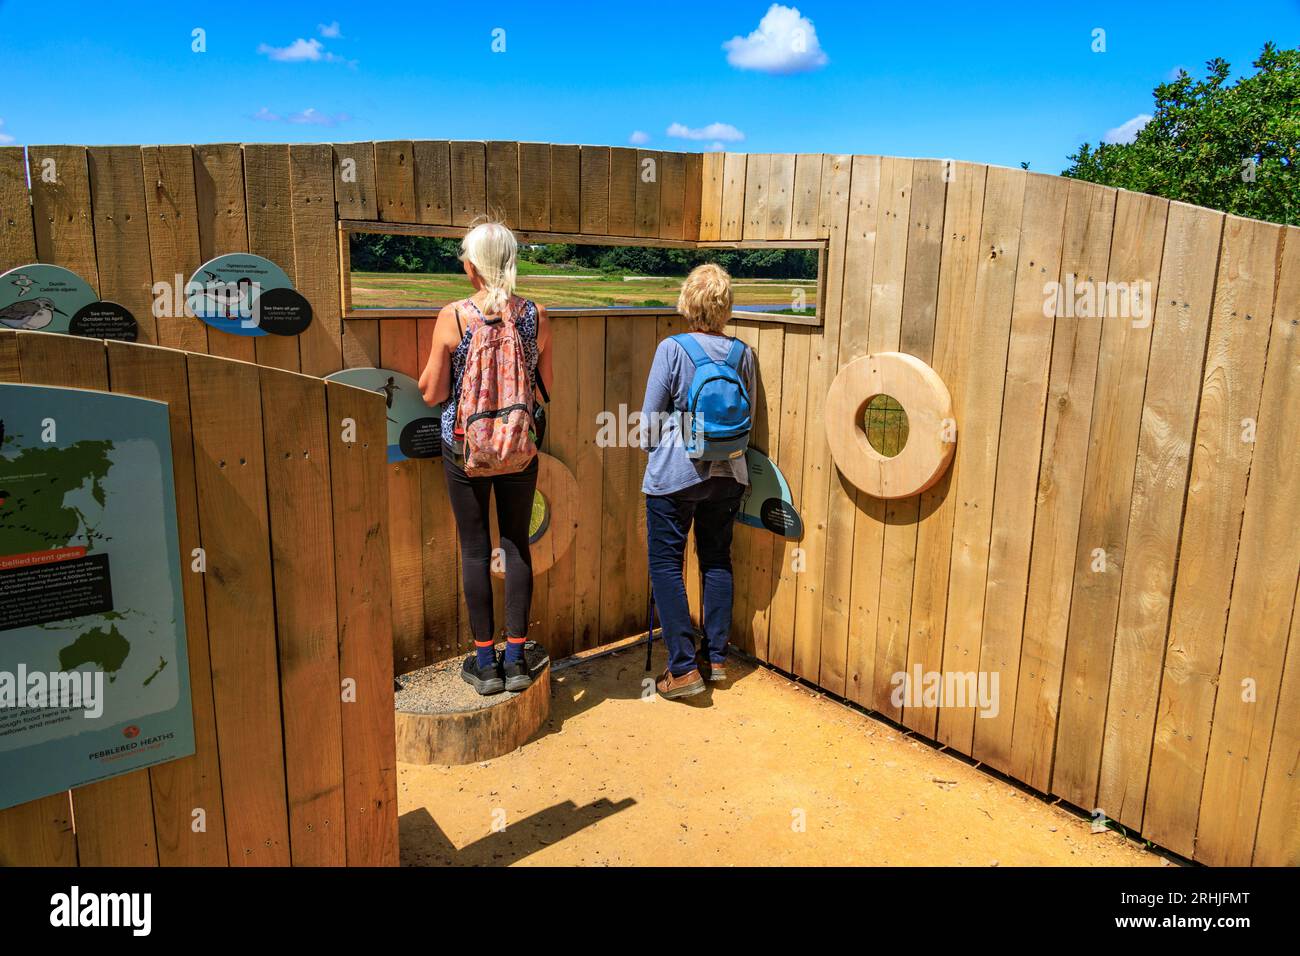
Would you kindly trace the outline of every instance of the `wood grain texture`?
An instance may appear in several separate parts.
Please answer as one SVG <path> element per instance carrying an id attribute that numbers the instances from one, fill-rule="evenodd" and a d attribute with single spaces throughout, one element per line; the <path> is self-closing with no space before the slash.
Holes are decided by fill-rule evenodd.
<path id="1" fill-rule="evenodd" d="M 512 229 L 521 228 L 520 187 L 520 147 L 518 143 L 495 141 L 486 144 L 486 179 L 487 211 L 489 216 L 502 222 Z"/>
<path id="2" fill-rule="evenodd" d="M 241 147 L 237 144 L 214 144 L 194 147 L 194 172 L 199 231 L 200 259 L 205 263 L 220 255 L 249 251 L 244 170 Z M 252 337 L 234 335 L 208 329 L 208 353 L 251 362 L 255 360 L 255 344 Z"/>
<path id="3" fill-rule="evenodd" d="M 183 290 L 189 278 L 202 265 L 193 151 L 189 146 L 145 147 L 142 151 L 143 177 L 147 214 L 148 242 L 152 282 L 167 284 L 170 288 L 165 314 L 157 317 L 158 344 L 171 348 L 207 352 L 207 334 L 205 325 L 190 312 Z M 156 301 L 151 294 L 151 306 Z"/>
<path id="4" fill-rule="evenodd" d="M 450 225 L 453 217 L 450 144 L 444 140 L 427 141 L 423 140 L 411 143 L 414 166 L 413 178 L 415 221 L 428 224 Z"/>
<path id="5" fill-rule="evenodd" d="M 378 141 L 374 143 L 377 210 L 381 220 L 391 222 L 418 222 L 415 182 L 415 162 L 412 142 L 408 140 Z"/>
<path id="6" fill-rule="evenodd" d="M 302 373 L 321 377 L 343 369 L 339 258 L 332 182 L 332 152 L 329 146 L 321 144 L 303 144 L 290 146 L 290 163 L 292 186 L 292 218 L 297 289 L 312 305 L 312 322 L 298 337 Z"/>
<path id="7" fill-rule="evenodd" d="M 96 258 L 94 224 L 91 202 L 89 166 L 86 148 L 78 146 L 30 146 L 27 151 L 31 188 L 34 233 L 39 261 L 59 265 L 78 274 L 98 293 L 100 285 Z"/>
<path id="8" fill-rule="evenodd" d="M 248 251 L 271 260 L 283 270 L 291 281 L 296 283 L 297 275 L 289 147 L 284 145 L 251 144 L 244 147 L 245 194 L 248 231 Z M 300 368 L 299 337 L 267 334 L 253 339 L 257 364 L 296 371 Z"/>
<path id="9" fill-rule="evenodd" d="M 362 220 L 379 220 L 375 173 L 375 153 L 373 141 L 335 144 L 331 147 L 333 159 L 333 179 L 337 214 L 339 218 Z"/>
<path id="10" fill-rule="evenodd" d="M 459 226 L 469 226 L 479 217 L 487 214 L 486 175 L 486 149 L 482 142 L 452 142 L 450 146 L 451 160 L 451 180 L 452 224 Z"/>
<path id="11" fill-rule="evenodd" d="M 35 259 L 35 241 L 30 194 L 27 185 L 27 170 L 24 148 L 17 146 L 1 146 L 0 151 L 0 272 L 4 272 L 17 266 L 27 264 Z"/>

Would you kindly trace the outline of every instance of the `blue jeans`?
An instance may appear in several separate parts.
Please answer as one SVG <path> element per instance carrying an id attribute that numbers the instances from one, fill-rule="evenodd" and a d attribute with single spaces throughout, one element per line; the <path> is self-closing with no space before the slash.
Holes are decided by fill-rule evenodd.
<path id="1" fill-rule="evenodd" d="M 694 523 L 696 547 L 703 581 L 703 625 L 711 662 L 724 662 L 732 617 L 733 581 L 730 552 L 734 522 L 745 486 L 729 477 L 717 476 L 668 496 L 646 496 L 650 577 L 672 675 L 681 676 L 696 668 L 695 631 L 690 618 L 683 574 L 686 540 Z"/>

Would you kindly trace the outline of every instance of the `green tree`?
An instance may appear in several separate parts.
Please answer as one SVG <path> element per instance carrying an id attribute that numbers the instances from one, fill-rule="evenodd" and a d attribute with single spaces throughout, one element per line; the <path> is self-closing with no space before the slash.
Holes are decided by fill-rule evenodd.
<path id="1" fill-rule="evenodd" d="M 1183 70 L 1175 80 L 1156 86 L 1154 115 L 1130 144 L 1085 144 L 1069 158 L 1073 163 L 1062 175 L 1143 192 L 1259 219 L 1300 226 L 1300 49 L 1279 49 L 1269 42 L 1253 65 L 1258 71 L 1229 84 L 1230 64 L 1219 58 L 1207 62 L 1207 77 L 1195 80 Z"/>

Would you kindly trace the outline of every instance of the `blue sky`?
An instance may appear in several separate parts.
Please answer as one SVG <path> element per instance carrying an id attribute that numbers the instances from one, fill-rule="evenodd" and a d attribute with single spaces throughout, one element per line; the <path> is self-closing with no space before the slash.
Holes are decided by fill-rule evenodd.
<path id="1" fill-rule="evenodd" d="M 49 144 L 342 141 L 395 138 L 507 139 L 623 145 L 643 139 L 648 149 L 857 152 L 954 158 L 1058 172 L 1076 147 L 1151 111 L 1151 88 L 1181 66 L 1197 74 L 1213 55 L 1246 70 L 1266 40 L 1300 46 L 1300 0 L 1262 0 L 1248 4 L 1111 2 L 1018 4 L 830 2 L 792 2 L 811 29 L 778 10 L 766 42 L 747 40 L 769 13 L 770 2 L 573 2 L 413 3 L 185 3 L 145 4 L 0 0 L 0 49 L 7 74 L 0 92 L 0 143 Z M 206 30 L 206 52 L 191 51 L 193 29 Z M 504 30 L 505 53 L 492 52 L 493 30 Z M 1105 30 L 1105 52 L 1092 52 L 1095 29 Z M 678 126 L 699 139 L 667 135 Z M 803 29 L 803 44 L 791 43 L 793 29 Z"/>

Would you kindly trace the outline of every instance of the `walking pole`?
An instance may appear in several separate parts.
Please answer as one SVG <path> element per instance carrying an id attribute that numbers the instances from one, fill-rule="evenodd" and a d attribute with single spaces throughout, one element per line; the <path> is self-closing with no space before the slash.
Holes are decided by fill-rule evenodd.
<path id="1" fill-rule="evenodd" d="M 647 649 L 645 669 L 648 673 L 652 668 L 652 658 L 654 611 L 654 598 L 651 578 L 648 568 L 647 575 L 648 603 L 647 608 Z"/>

